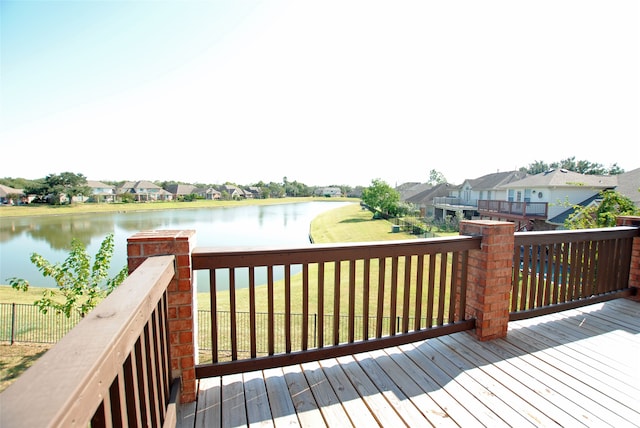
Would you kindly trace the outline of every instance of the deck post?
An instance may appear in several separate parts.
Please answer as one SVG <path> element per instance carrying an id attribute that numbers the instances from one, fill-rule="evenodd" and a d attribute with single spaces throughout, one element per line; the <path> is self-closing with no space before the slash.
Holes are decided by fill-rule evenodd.
<path id="1" fill-rule="evenodd" d="M 197 295 L 196 279 L 192 276 L 191 261 L 191 254 L 196 242 L 196 234 L 194 230 L 158 230 L 140 232 L 128 238 L 127 248 L 129 273 L 131 272 L 150 256 L 165 255 L 176 255 L 176 275 L 168 287 L 168 314 L 169 338 L 172 378 L 181 378 L 181 389 L 180 402 L 190 402 L 195 401 L 197 391 L 196 386 L 195 369 L 198 354 L 195 332 L 197 332 L 197 305 L 196 301 Z"/>
<path id="2" fill-rule="evenodd" d="M 629 277 L 629 287 L 640 288 L 640 235 L 633 238 L 630 272 Z M 616 226 L 631 226 L 640 227 L 640 216 L 620 216 L 616 218 Z M 636 295 L 635 298 L 640 300 L 640 296 Z"/>
<path id="3" fill-rule="evenodd" d="M 485 220 L 472 220 L 460 222 L 460 235 L 482 236 L 481 249 L 469 251 L 468 268 L 467 295 L 465 312 L 467 318 L 476 318 L 476 335 L 479 340 L 483 341 L 506 337 L 509 318 L 510 297 L 514 246 L 514 227 L 512 222 Z"/>

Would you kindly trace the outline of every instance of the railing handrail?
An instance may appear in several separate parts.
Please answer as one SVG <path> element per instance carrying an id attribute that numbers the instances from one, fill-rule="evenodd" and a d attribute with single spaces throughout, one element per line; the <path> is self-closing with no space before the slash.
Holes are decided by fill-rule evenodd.
<path id="1" fill-rule="evenodd" d="M 87 426 L 97 409 L 109 394 L 109 389 L 135 344 L 174 275 L 174 256 L 160 256 L 148 259 L 73 329 L 0 395 L 0 425 L 41 427 L 50 426 Z"/>
<path id="2" fill-rule="evenodd" d="M 411 254 L 435 254 L 440 252 L 463 251 L 475 248 L 480 238 L 469 236 L 456 236 L 454 237 L 445 237 L 389 241 L 381 241 L 361 243 L 316 244 L 312 246 L 296 247 L 287 246 L 283 247 L 266 246 L 254 247 L 196 247 L 192 253 L 193 270 L 232 267 L 255 267 L 273 265 L 314 263 L 356 259 L 360 257 L 372 258 L 400 256 Z M 252 262 L 246 263 L 250 255 Z"/>

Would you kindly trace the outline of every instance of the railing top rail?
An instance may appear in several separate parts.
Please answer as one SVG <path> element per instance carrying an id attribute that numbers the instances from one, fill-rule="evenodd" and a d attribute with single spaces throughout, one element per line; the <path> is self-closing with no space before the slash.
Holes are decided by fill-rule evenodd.
<path id="1" fill-rule="evenodd" d="M 0 425 L 41 427 L 50 426 L 87 426 L 97 407 L 109 393 L 109 387 L 137 339 L 174 275 L 174 256 L 150 257 L 73 329 L 0 395 L 2 406 L 0 413 Z"/>
<path id="2" fill-rule="evenodd" d="M 382 241 L 359 243 L 327 244 L 317 244 L 301 247 L 199 247 L 194 249 L 192 253 L 192 267 L 196 270 L 228 267 L 235 266 L 261 266 L 291 264 L 316 263 L 343 260 L 353 260 L 424 254 L 433 254 L 445 252 L 461 251 L 480 248 L 481 237 L 463 236 L 431 238 L 392 241 Z"/>
<path id="3" fill-rule="evenodd" d="M 587 229 L 569 230 L 538 231 L 518 232 L 514 233 L 515 245 L 542 244 L 548 244 L 568 242 L 629 238 L 640 236 L 640 227 L 620 226 L 616 227 Z"/>

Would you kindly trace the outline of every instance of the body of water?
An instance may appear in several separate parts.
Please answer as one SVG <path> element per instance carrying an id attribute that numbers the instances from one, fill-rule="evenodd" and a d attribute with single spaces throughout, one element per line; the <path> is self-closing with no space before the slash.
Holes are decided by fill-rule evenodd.
<path id="1" fill-rule="evenodd" d="M 309 245 L 309 230 L 311 221 L 322 212 L 342 206 L 350 202 L 304 202 L 286 204 L 148 211 L 120 213 L 78 214 L 55 216 L 42 216 L 18 218 L 0 218 L 0 283 L 9 284 L 7 278 L 18 277 L 28 280 L 33 286 L 53 287 L 56 283 L 50 278 L 44 278 L 30 260 L 30 255 L 35 252 L 51 262 L 62 262 L 67 257 L 72 239 L 80 240 L 85 245 L 92 259 L 107 234 L 114 233 L 115 249 L 110 271 L 112 276 L 126 264 L 126 244 L 127 238 L 142 230 L 177 229 L 196 229 L 196 246 L 214 246 Z M 205 272 L 198 276 L 199 291 L 208 291 L 208 278 Z"/>

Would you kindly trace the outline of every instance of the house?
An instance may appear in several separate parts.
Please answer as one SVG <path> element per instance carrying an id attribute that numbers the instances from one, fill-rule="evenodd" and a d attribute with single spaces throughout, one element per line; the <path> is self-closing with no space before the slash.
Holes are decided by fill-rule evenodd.
<path id="1" fill-rule="evenodd" d="M 253 198 L 258 199 L 262 198 L 262 191 L 259 187 L 255 186 L 251 186 L 246 189 L 245 194 L 247 198 Z"/>
<path id="2" fill-rule="evenodd" d="M 340 197 L 342 196 L 342 192 L 340 188 L 338 187 L 325 187 L 321 188 L 317 188 L 314 193 L 316 196 L 333 197 Z"/>
<path id="3" fill-rule="evenodd" d="M 542 217 L 540 210 L 535 212 L 531 211 L 528 220 L 533 228 L 537 230 L 552 229 L 562 226 L 565 220 L 575 205 L 585 206 L 594 202 L 601 191 L 617 188 L 618 181 L 617 176 L 586 175 L 564 169 L 550 169 L 550 170 L 499 186 L 498 188 L 501 193 L 501 200 L 509 203 L 512 208 L 507 212 L 501 209 L 499 213 L 492 209 L 485 209 L 484 205 L 480 210 L 480 215 L 485 218 L 499 219 L 513 221 L 517 219 L 523 220 L 524 210 L 537 206 L 546 205 L 545 213 Z"/>
<path id="4" fill-rule="evenodd" d="M 427 183 L 412 182 L 408 182 L 397 186 L 395 190 L 400 194 L 400 200 L 404 201 L 415 195 L 416 195 L 432 188 L 433 186 Z"/>
<path id="5" fill-rule="evenodd" d="M 217 200 L 221 199 L 221 192 L 213 187 L 209 186 L 211 187 L 204 187 L 196 188 L 194 191 L 195 194 L 202 198 L 206 200 Z"/>
<path id="6" fill-rule="evenodd" d="M 174 200 L 179 198 L 187 196 L 192 194 L 196 194 L 196 186 L 188 184 L 173 184 L 166 186 L 166 191 L 172 194 Z"/>
<path id="7" fill-rule="evenodd" d="M 237 186 L 229 184 L 226 184 L 222 186 L 222 192 L 226 192 L 228 196 L 228 198 L 233 199 L 247 198 L 246 197 L 246 193 L 244 190 Z"/>
<path id="8" fill-rule="evenodd" d="M 419 186 L 409 189 L 405 189 L 406 194 L 411 195 L 407 197 L 400 196 L 402 200 L 415 206 L 420 210 L 420 216 L 424 218 L 429 217 L 435 217 L 435 210 L 434 199 L 445 197 L 450 194 L 451 190 L 454 185 L 447 183 L 441 183 L 434 186 L 427 185 Z M 412 191 L 417 188 L 422 188 L 423 190 L 416 193 Z"/>
<path id="9" fill-rule="evenodd" d="M 456 215 L 462 218 L 471 219 L 478 216 L 478 200 L 501 200 L 506 199 L 506 190 L 500 187 L 509 183 L 523 179 L 528 175 L 524 172 L 520 171 L 510 171 L 506 172 L 498 172 L 485 175 L 475 179 L 467 179 L 459 186 L 452 188 L 448 196 L 444 197 L 438 197 L 434 199 L 434 218 L 443 219 L 449 216 Z"/>
<path id="10" fill-rule="evenodd" d="M 117 189 L 117 194 L 133 194 L 136 201 L 148 201 L 171 200 L 173 199 L 172 194 L 151 182 L 142 180 L 144 181 L 130 181 L 126 182 Z"/>
<path id="11" fill-rule="evenodd" d="M 90 199 L 99 202 L 114 202 L 115 198 L 115 187 L 104 183 L 99 181 L 87 180 L 87 184 L 91 189 L 91 195 Z"/>
<path id="12" fill-rule="evenodd" d="M 8 204 L 12 205 L 21 202 L 24 197 L 22 189 L 17 189 L 7 186 L 0 184 L 0 204 Z"/>

